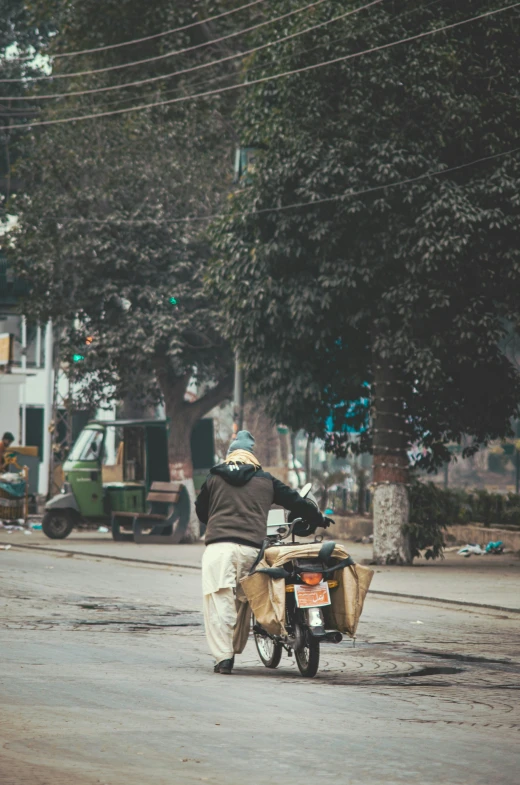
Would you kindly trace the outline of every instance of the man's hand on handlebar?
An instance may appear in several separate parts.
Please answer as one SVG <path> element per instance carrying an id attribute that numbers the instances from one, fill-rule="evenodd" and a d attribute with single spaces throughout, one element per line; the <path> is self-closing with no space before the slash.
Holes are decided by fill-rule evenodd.
<path id="1" fill-rule="evenodd" d="M 323 516 L 323 522 L 318 525 L 322 528 L 326 528 L 325 529 L 335 524 L 334 520 L 325 516 Z"/>
<path id="2" fill-rule="evenodd" d="M 289 523 L 288 535 L 294 532 L 297 536 L 301 536 L 305 537 L 314 534 L 317 528 L 322 528 L 326 529 L 336 522 L 332 519 L 321 515 L 321 522 L 312 524 L 301 518 L 296 518 Z"/>

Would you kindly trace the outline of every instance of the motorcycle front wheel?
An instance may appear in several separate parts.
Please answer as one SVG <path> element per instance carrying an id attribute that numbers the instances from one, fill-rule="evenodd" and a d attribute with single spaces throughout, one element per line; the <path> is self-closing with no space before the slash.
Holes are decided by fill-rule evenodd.
<path id="1" fill-rule="evenodd" d="M 262 635 L 255 632 L 254 637 L 257 650 L 260 658 L 265 667 L 273 669 L 277 668 L 281 659 L 283 649 L 282 645 L 274 641 L 266 635 Z"/>
<path id="2" fill-rule="evenodd" d="M 318 671 L 320 655 L 320 646 L 319 642 L 309 631 L 306 627 L 298 624 L 297 637 L 297 645 L 295 646 L 294 653 L 298 668 L 302 676 L 309 678 L 314 677 Z"/>

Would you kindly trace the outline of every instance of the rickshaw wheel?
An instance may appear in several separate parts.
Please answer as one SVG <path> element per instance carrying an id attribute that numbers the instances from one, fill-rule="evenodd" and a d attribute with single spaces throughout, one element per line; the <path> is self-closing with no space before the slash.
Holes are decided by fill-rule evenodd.
<path id="1" fill-rule="evenodd" d="M 74 526 L 74 520 L 71 515 L 66 512 L 49 511 L 44 514 L 42 521 L 42 529 L 45 535 L 51 539 L 64 539 L 70 534 Z"/>

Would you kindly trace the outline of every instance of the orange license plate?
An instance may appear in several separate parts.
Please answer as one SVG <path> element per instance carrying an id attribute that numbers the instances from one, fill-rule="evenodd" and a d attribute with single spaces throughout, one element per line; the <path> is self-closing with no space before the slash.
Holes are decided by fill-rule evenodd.
<path id="1" fill-rule="evenodd" d="M 330 605 L 330 596 L 328 584 L 326 582 L 322 582 L 316 586 L 300 585 L 295 585 L 294 588 L 297 606 L 301 608 L 321 607 L 322 606 Z"/>

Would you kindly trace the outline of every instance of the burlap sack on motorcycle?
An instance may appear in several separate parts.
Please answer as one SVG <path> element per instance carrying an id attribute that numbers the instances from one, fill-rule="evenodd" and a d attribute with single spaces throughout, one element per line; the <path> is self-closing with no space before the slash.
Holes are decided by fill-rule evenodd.
<path id="1" fill-rule="evenodd" d="M 365 597 L 374 573 L 367 567 L 357 564 L 334 572 L 331 578 L 338 581 L 339 586 L 331 591 L 331 606 L 323 608 L 327 629 L 336 629 L 351 636 L 355 634 L 362 611 Z M 274 635 L 285 635 L 285 600 L 286 596 L 284 579 L 274 579 L 260 572 L 244 577 L 240 582 L 255 617 L 268 633 Z M 290 546 L 276 546 L 267 549 L 257 569 L 268 567 L 278 567 L 293 559 L 304 559 L 317 557 L 322 546 L 318 542 L 309 544 Z M 341 560 L 349 556 L 344 546 L 336 544 L 331 559 Z"/>

